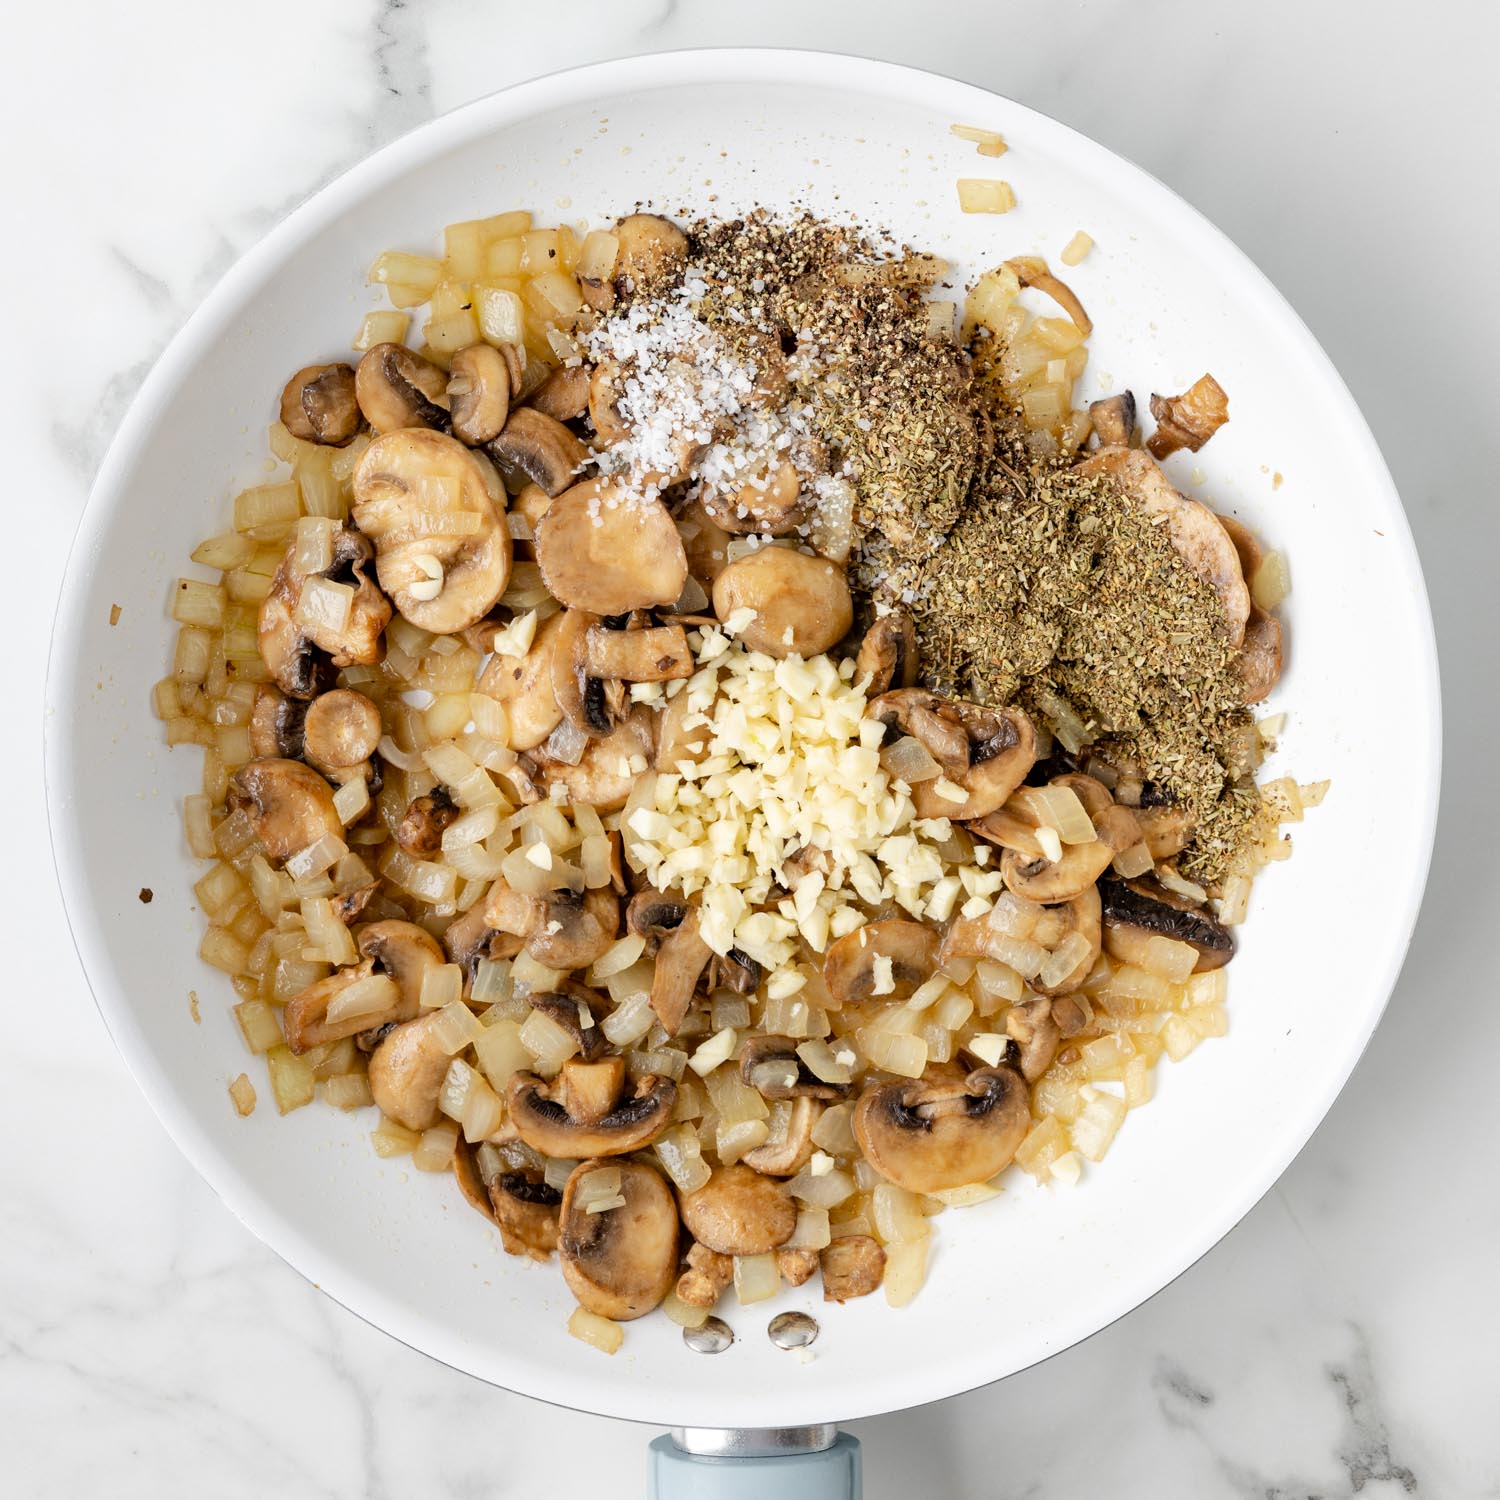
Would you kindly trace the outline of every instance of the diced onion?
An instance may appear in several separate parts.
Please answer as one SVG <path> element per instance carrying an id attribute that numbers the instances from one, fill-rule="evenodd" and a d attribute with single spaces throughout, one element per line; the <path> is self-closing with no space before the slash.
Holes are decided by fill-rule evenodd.
<path id="1" fill-rule="evenodd" d="M 780 1289 L 780 1277 L 774 1253 L 734 1257 L 733 1272 L 736 1295 L 741 1305 L 748 1305 L 774 1297 Z"/>
<path id="2" fill-rule="evenodd" d="M 593 971 L 595 979 L 600 981 L 629 968 L 639 960 L 645 950 L 645 938 L 638 934 L 629 934 L 619 939 L 594 962 Z"/>
<path id="3" fill-rule="evenodd" d="M 616 1354 L 623 1342 L 624 1332 L 618 1323 L 578 1307 L 570 1315 L 567 1326 L 571 1336 L 608 1355 Z"/>
<path id="4" fill-rule="evenodd" d="M 942 773 L 941 767 L 920 740 L 912 736 L 904 736 L 880 752 L 881 763 L 891 777 L 913 785 L 938 778 Z"/>
<path id="5" fill-rule="evenodd" d="M 883 1284 L 888 1305 L 898 1308 L 908 1305 L 915 1297 L 926 1278 L 929 1241 L 924 1239 L 905 1242 L 887 1247 Z"/>
<path id="6" fill-rule="evenodd" d="M 394 1008 L 400 1001 L 400 990 L 388 975 L 372 974 L 356 980 L 339 991 L 330 1002 L 327 1009 L 326 1020 L 331 1025 L 361 1018 Z"/>

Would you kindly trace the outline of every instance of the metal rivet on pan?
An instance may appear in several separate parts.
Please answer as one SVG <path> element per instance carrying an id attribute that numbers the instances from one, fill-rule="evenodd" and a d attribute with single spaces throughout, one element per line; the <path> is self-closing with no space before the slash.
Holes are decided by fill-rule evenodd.
<path id="1" fill-rule="evenodd" d="M 779 1348 L 788 1350 L 806 1347 L 815 1341 L 820 1331 L 819 1323 L 808 1314 L 793 1311 L 781 1314 L 774 1318 L 767 1327 L 770 1340 Z"/>
<path id="2" fill-rule="evenodd" d="M 734 1333 L 728 1324 L 716 1316 L 709 1316 L 700 1327 L 683 1329 L 683 1340 L 686 1346 L 695 1352 L 706 1354 L 716 1354 L 727 1350 L 734 1341 Z"/>

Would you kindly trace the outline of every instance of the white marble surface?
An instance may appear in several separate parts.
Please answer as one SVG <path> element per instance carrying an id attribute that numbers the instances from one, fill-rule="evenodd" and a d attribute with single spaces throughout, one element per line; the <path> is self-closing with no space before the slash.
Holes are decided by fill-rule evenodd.
<path id="1" fill-rule="evenodd" d="M 1321 1131 L 1275 1190 L 1219 1248 L 1148 1305 L 1084 1345 L 997 1388 L 856 1427 L 867 1448 L 868 1495 L 1299 1497 L 1500 1496 L 1497 1103 L 1488 1062 L 1500 1040 L 1491 916 L 1496 900 L 1494 561 L 1500 550 L 1490 389 L 1500 311 L 1491 259 L 1499 223 L 1487 169 L 1500 115 L 1490 60 L 1500 42 L 1500 9 L 1476 3 L 1190 3 L 1001 4 L 991 0 L 720 6 L 708 0 L 576 0 L 566 8 L 461 0 L 262 0 L 254 6 L 81 1 L 11 9 L 0 121 L 8 147 L 1 273 L 14 354 L 2 373 L 14 469 L 6 508 L 25 530 L 9 542 L 15 732 L 3 745 L 13 855 L 0 868 L 13 954 L 0 1068 L 0 1495 L 343 1497 L 519 1495 L 608 1481 L 614 1494 L 641 1493 L 645 1432 L 494 1391 L 405 1349 L 336 1308 L 250 1238 L 183 1163 L 118 1064 L 73 960 L 52 886 L 39 786 L 43 639 L 71 531 L 104 446 L 145 369 L 224 268 L 296 202 L 383 140 L 485 91 L 578 61 L 660 48 L 744 42 L 856 50 L 964 76 L 1053 114 L 1139 161 L 1208 213 L 1262 264 L 1320 336 L 1363 404 L 1402 490 L 1429 571 L 1449 697 L 1447 791 L 1430 896 L 1403 981 L 1372 1048 Z M 1390 718 L 1371 733 L 1401 733 L 1400 683 L 1393 683 Z"/>

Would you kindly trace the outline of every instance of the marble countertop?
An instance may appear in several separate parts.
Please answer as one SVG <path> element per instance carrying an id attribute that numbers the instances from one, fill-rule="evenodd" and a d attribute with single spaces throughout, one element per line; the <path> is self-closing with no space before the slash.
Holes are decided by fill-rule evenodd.
<path id="1" fill-rule="evenodd" d="M 255 6 L 79 1 L 15 9 L 7 18 L 7 220 L 0 269 L 15 350 L 2 380 L 18 467 L 6 505 L 38 545 L 12 544 L 12 631 L 40 637 L 92 474 L 133 391 L 174 330 L 232 260 L 296 203 L 384 140 L 481 93 L 576 62 L 653 49 L 742 42 L 858 51 L 963 76 L 1052 114 L 1140 162 L 1202 209 L 1256 258 L 1321 338 L 1365 409 L 1406 500 L 1433 593 L 1449 703 L 1445 803 L 1429 897 L 1404 976 L 1373 1045 L 1327 1121 L 1277 1187 L 1217 1249 L 1144 1308 L 1048 1364 L 969 1397 L 853 1426 L 865 1445 L 871 1500 L 906 1495 L 1292 1497 L 1499 1496 L 1500 1197 L 1494 1190 L 1500 1104 L 1487 1066 L 1500 1038 L 1492 937 L 1497 839 L 1494 557 L 1500 554 L 1495 427 L 1485 415 L 1500 309 L 1491 256 L 1500 227 L 1480 148 L 1500 133 L 1493 69 L 1500 9 L 1439 1 L 1419 27 L 1395 0 L 1239 7 L 1090 0 L 1026 7 L 975 0 L 719 6 L 704 0 L 582 0 L 568 8 L 448 0 L 262 0 Z M 606 1479 L 623 1496 L 642 1492 L 646 1432 L 499 1393 L 413 1353 L 334 1306 L 249 1236 L 183 1162 L 119 1064 L 76 967 L 47 865 L 38 728 L 45 650 L 12 645 L 21 725 L 1 751 L 18 853 L 0 865 L 0 909 L 17 948 L 5 1008 L 44 1019 L 7 1035 L 0 1063 L 0 1481 L 5 1496 L 528 1496 L 557 1483 L 565 1449 L 569 1490 Z M 1391 720 L 1369 732 L 1400 733 L 1400 683 L 1392 683 Z"/>

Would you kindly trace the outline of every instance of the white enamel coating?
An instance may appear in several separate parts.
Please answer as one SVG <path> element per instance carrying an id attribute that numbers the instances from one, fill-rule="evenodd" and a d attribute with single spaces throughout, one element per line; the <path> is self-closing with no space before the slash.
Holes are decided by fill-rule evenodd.
<path id="1" fill-rule="evenodd" d="M 391 1335 L 485 1379 L 557 1403 L 665 1424 L 765 1426 L 850 1418 L 928 1401 L 1007 1375 L 1080 1340 L 1151 1295 L 1219 1239 L 1275 1181 L 1334 1099 L 1373 1030 L 1401 964 L 1425 878 L 1440 774 L 1437 672 L 1422 580 L 1398 500 L 1371 436 L 1329 361 L 1272 286 L 1221 234 L 1148 175 L 1053 121 L 972 87 L 887 65 L 811 53 L 733 51 L 638 58 L 541 79 L 452 113 L 386 148 L 303 205 L 227 275 L 152 371 L 105 462 L 79 533 L 57 622 L 47 709 L 47 787 L 59 873 L 80 954 L 107 1026 L 166 1127 L 235 1213 L 309 1279 Z M 802 207 L 857 214 L 972 270 L 1019 252 L 1057 253 L 1078 227 L 1099 247 L 1070 277 L 1096 320 L 1091 379 L 1173 392 L 1210 368 L 1230 393 L 1233 419 L 1202 454 L 1169 462 L 1178 483 L 1237 513 L 1292 557 L 1291 668 L 1272 707 L 1291 712 L 1282 762 L 1302 778 L 1331 777 L 1329 801 L 1296 830 L 1297 857 L 1266 873 L 1231 974 L 1232 1033 L 1179 1066 L 1162 1064 L 1158 1100 L 1130 1118 L 1109 1158 L 1076 1191 L 1039 1191 L 1022 1179 L 998 1201 L 939 1221 L 929 1284 L 911 1308 L 893 1313 L 878 1299 L 825 1311 L 812 1288 L 731 1315 L 742 1339 L 725 1356 L 694 1357 L 660 1317 L 632 1326 L 620 1355 L 607 1360 L 563 1332 L 570 1301 L 556 1272 L 508 1258 L 448 1182 L 372 1156 L 366 1118 L 312 1108 L 278 1119 L 268 1098 L 247 1122 L 232 1114 L 225 1081 L 247 1065 L 229 1015 L 229 985 L 194 958 L 199 929 L 176 809 L 196 783 L 198 755 L 164 750 L 148 711 L 149 686 L 169 664 L 168 591 L 196 540 L 225 524 L 233 489 L 263 477 L 263 432 L 288 371 L 342 351 L 374 297 L 362 271 L 384 247 L 426 248 L 442 223 L 523 205 L 549 217 L 605 219 L 642 199 L 671 211 Z M 773 1312 L 804 1305 L 824 1321 L 815 1362 L 800 1366 L 772 1347 L 762 1331 Z M 1020 206 L 1006 218 L 959 215 L 952 182 L 960 175 L 1001 175 L 1014 182 Z M 1002 161 L 982 158 L 947 132 L 955 120 L 1000 128 L 1012 148 Z M 1394 683 L 1403 691 L 1399 734 L 1385 712 Z M 201 996 L 202 1025 L 188 1019 L 188 990 Z"/>

